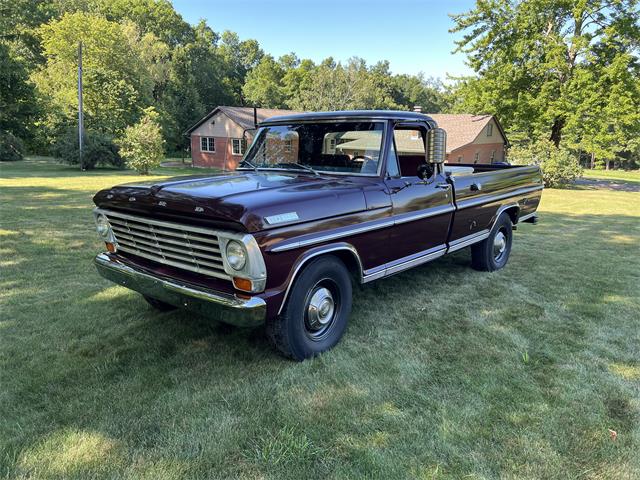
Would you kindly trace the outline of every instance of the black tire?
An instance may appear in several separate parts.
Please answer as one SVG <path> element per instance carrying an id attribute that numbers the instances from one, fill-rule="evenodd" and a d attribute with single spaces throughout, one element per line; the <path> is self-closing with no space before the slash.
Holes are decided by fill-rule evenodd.
<path id="1" fill-rule="evenodd" d="M 313 260 L 299 273 L 291 289 L 286 303 L 280 315 L 267 321 L 267 334 L 274 346 L 285 356 L 298 361 L 313 357 L 334 347 L 340 340 L 345 330 L 352 305 L 352 286 L 350 274 L 344 263 L 334 256 L 324 256 Z"/>
<path id="2" fill-rule="evenodd" d="M 177 307 L 149 296 L 143 295 L 144 299 L 155 309 L 161 312 L 166 312 L 171 311 L 177 309 Z"/>
<path id="3" fill-rule="evenodd" d="M 512 223 L 508 214 L 502 213 L 496 222 L 490 233 L 489 237 L 483 241 L 471 246 L 472 259 L 472 267 L 477 270 L 484 271 L 495 271 L 501 269 L 507 264 L 510 254 L 512 245 L 513 233 Z"/>

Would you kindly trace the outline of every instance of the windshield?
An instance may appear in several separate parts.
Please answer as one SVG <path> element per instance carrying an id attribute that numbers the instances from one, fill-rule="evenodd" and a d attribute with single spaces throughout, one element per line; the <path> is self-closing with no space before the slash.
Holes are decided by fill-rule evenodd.
<path id="1" fill-rule="evenodd" d="M 306 123 L 287 125 L 261 127 L 257 132 L 255 138 L 240 167 L 245 168 L 265 168 L 305 170 L 314 173 L 320 172 L 376 175 L 379 170 L 380 155 L 384 122 L 332 122 L 330 123 Z"/>

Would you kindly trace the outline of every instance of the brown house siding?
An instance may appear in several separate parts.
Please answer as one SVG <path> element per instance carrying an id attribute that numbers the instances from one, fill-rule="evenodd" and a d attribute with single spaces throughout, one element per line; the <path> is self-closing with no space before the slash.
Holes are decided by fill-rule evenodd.
<path id="1" fill-rule="evenodd" d="M 452 151 L 451 153 L 447 154 L 447 163 L 465 163 L 470 164 L 475 163 L 475 157 L 477 152 L 479 154 L 479 158 L 477 162 L 485 164 L 492 163 L 491 156 L 493 151 L 495 151 L 493 162 L 503 162 L 505 157 L 504 150 L 504 145 L 501 141 L 500 143 L 484 144 L 469 144 Z M 459 160 L 460 156 L 463 159 Z"/>
<path id="2" fill-rule="evenodd" d="M 243 155 L 233 155 L 232 148 L 232 139 L 224 137 L 214 137 L 215 141 L 215 152 L 205 152 L 201 151 L 201 136 L 197 135 L 191 135 L 191 154 L 194 167 L 199 167 L 218 168 L 224 170 L 235 170 Z"/>

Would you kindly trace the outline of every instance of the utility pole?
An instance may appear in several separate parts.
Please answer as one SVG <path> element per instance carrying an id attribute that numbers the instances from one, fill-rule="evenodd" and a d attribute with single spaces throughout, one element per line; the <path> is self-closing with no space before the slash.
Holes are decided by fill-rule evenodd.
<path id="1" fill-rule="evenodd" d="M 82 61 L 82 42 L 80 41 L 78 45 L 78 132 L 80 169 L 84 171 L 83 152 L 84 121 L 83 114 L 83 85 L 82 76 L 83 72 Z"/>

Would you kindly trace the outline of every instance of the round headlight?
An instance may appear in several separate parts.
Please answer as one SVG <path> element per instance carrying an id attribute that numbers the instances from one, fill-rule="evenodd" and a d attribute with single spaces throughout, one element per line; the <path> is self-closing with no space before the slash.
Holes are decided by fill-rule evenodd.
<path id="1" fill-rule="evenodd" d="M 103 238 L 107 238 L 110 230 L 110 225 L 105 215 L 99 214 L 96 218 L 96 229 L 99 236 Z"/>
<path id="2" fill-rule="evenodd" d="M 246 252 L 244 246 L 240 243 L 234 240 L 232 240 L 227 243 L 226 250 L 226 256 L 228 264 L 235 270 L 241 270 L 245 266 L 246 260 Z"/>

